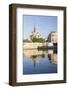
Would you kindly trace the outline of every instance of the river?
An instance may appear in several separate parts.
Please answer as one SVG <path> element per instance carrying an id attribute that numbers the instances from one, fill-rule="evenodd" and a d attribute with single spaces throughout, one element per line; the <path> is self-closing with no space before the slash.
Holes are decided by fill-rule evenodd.
<path id="1" fill-rule="evenodd" d="M 34 49 L 30 49 L 28 50 L 24 50 L 24 51 L 23 55 L 24 53 L 23 61 L 23 73 L 24 75 L 35 74 L 44 74 L 53 73 L 57 73 L 57 51 L 55 50 L 40 50 Z"/>

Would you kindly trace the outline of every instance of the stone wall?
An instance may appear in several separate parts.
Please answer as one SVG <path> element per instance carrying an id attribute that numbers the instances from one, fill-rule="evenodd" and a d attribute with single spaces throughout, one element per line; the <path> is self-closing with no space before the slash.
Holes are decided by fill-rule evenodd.
<path id="1" fill-rule="evenodd" d="M 42 46 L 46 46 L 46 43 L 36 43 L 30 42 L 32 43 L 28 42 L 24 42 L 23 46 L 25 50 L 26 49 L 37 49 L 37 48 Z"/>

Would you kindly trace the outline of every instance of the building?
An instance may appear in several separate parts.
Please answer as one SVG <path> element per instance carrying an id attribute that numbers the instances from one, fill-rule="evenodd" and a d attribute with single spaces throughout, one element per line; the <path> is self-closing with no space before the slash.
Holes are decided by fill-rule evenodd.
<path id="1" fill-rule="evenodd" d="M 57 32 L 51 32 L 48 37 L 48 42 L 50 42 L 54 44 L 57 43 L 58 37 Z"/>
<path id="2" fill-rule="evenodd" d="M 36 32 L 36 29 L 34 25 L 34 29 L 32 33 L 31 31 L 30 38 L 31 39 L 35 37 L 36 38 L 41 38 L 41 34 L 38 32 Z"/>

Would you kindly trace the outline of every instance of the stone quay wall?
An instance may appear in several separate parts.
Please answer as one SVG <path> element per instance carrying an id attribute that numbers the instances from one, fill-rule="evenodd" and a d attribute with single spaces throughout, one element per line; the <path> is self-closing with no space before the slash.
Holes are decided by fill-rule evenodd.
<path id="1" fill-rule="evenodd" d="M 37 49 L 37 48 L 42 46 L 46 46 L 46 42 L 44 43 L 39 43 L 33 42 L 35 43 L 31 42 L 24 42 L 23 44 L 23 48 L 26 49 Z"/>

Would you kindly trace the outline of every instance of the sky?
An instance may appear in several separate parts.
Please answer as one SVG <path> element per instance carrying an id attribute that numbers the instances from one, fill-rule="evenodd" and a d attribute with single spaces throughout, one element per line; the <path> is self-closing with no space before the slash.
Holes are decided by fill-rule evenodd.
<path id="1" fill-rule="evenodd" d="M 39 32 L 43 38 L 47 38 L 50 32 L 57 31 L 57 16 L 37 16 L 33 15 L 35 16 L 25 15 L 23 17 L 24 21 L 23 19 L 24 24 L 23 28 L 24 26 L 23 30 L 24 28 L 24 33 L 23 31 L 24 35 L 24 39 L 27 39 L 31 33 L 34 29 L 34 25 L 35 27 L 37 32 Z"/>

